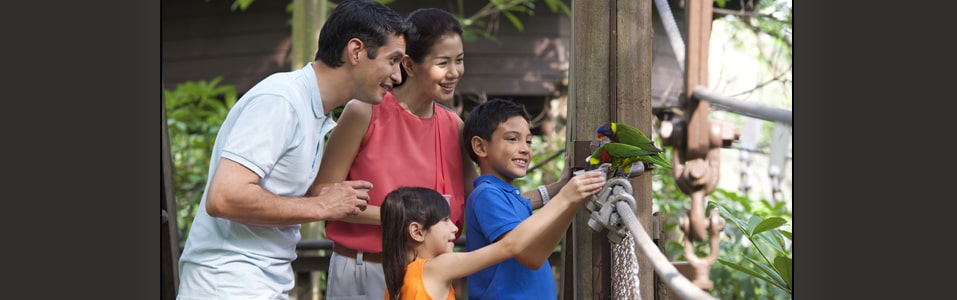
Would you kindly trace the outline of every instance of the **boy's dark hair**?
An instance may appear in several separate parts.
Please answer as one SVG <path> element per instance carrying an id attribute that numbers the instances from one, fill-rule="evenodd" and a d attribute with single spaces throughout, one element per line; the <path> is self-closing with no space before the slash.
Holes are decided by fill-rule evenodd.
<path id="1" fill-rule="evenodd" d="M 501 123 L 505 122 L 510 118 L 514 116 L 521 116 L 528 122 L 530 122 L 530 117 L 524 106 L 516 103 L 512 101 L 500 98 L 495 98 L 479 104 L 472 109 L 467 116 L 464 126 L 462 138 L 463 146 L 467 149 L 469 157 L 478 164 L 478 158 L 471 146 L 471 138 L 477 136 L 486 140 L 490 140 L 493 133 Z"/>
<path id="2" fill-rule="evenodd" d="M 401 293 L 406 268 L 409 262 L 407 255 L 411 242 L 407 233 L 408 225 L 413 222 L 417 222 L 428 228 L 450 216 L 450 209 L 448 200 L 438 192 L 432 189 L 423 187 L 400 187 L 388 193 L 383 201 L 380 212 L 382 229 L 382 237 L 383 269 L 387 286 L 391 299 L 398 300 Z"/>
<path id="3" fill-rule="evenodd" d="M 411 28 L 407 21 L 392 9 L 378 2 L 369 0 L 345 0 L 338 4 L 321 29 L 318 42 L 318 47 L 315 60 L 320 60 L 331 68 L 336 68 L 344 64 L 341 57 L 343 49 L 351 38 L 359 38 L 368 49 L 367 54 L 368 58 L 372 59 L 376 58 L 378 49 L 386 43 L 388 35 L 407 37 Z"/>
<path id="4" fill-rule="evenodd" d="M 406 41 L 406 53 L 415 64 L 422 63 L 425 57 L 439 39 L 456 33 L 461 38 L 463 35 L 463 29 L 457 18 L 452 14 L 442 9 L 436 8 L 419 8 L 408 15 L 407 20 L 413 28 L 407 36 Z M 394 86 L 398 86 L 406 82 L 407 74 L 405 70 L 401 69 L 402 82 Z"/>

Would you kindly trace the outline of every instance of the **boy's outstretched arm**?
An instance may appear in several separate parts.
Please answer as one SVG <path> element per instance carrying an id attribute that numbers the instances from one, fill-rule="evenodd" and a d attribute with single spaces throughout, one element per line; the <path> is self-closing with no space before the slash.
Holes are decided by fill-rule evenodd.
<path id="1" fill-rule="evenodd" d="M 553 205 L 569 205 L 569 209 L 564 210 L 557 218 L 553 219 L 550 227 L 542 234 L 531 237 L 535 240 L 531 245 L 515 257 L 518 262 L 531 269 L 539 269 L 550 256 L 564 236 L 567 229 L 578 210 L 590 197 L 598 192 L 604 187 L 605 181 L 599 170 L 572 177 L 548 203 L 548 204 L 532 215 L 533 217 Z M 511 235 L 514 230 L 505 235 Z M 597 185 L 593 183 L 601 182 Z"/>

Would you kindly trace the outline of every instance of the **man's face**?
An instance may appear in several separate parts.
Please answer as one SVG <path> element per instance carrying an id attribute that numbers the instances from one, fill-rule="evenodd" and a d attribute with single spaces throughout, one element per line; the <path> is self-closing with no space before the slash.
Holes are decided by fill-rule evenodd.
<path id="1" fill-rule="evenodd" d="M 368 55 L 369 49 L 362 49 L 360 53 L 359 70 L 359 75 L 364 83 L 359 86 L 358 97 L 355 98 L 368 104 L 380 104 L 385 93 L 393 88 L 394 84 L 401 82 L 400 63 L 405 54 L 405 39 L 400 35 L 389 35 L 387 42 L 378 49 L 376 58 L 369 60 Z"/>

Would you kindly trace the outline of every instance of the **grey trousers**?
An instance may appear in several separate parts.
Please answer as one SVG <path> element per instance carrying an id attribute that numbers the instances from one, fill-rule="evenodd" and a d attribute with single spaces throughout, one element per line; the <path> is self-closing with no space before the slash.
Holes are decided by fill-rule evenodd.
<path id="1" fill-rule="evenodd" d="M 350 258 L 333 252 L 330 258 L 330 264 L 327 273 L 326 299 L 331 300 L 369 300 L 367 299 L 377 300 L 384 299 L 386 287 L 382 265 L 378 263 L 374 263 L 361 260 L 362 252 L 357 253 L 357 259 Z"/>

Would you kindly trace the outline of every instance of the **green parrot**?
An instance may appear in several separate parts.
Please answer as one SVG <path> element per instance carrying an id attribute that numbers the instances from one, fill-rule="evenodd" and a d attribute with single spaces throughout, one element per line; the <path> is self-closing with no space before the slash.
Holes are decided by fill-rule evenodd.
<path id="1" fill-rule="evenodd" d="M 623 143 L 641 148 L 643 150 L 648 151 L 652 151 L 656 153 L 661 153 L 663 150 L 655 146 L 653 141 L 636 128 L 625 124 L 610 122 L 598 127 L 597 132 L 598 139 L 600 140 L 604 137 L 608 137 L 613 142 Z"/>
<path id="2" fill-rule="evenodd" d="M 669 169 L 673 168 L 669 161 L 660 156 L 660 154 L 653 151 L 644 150 L 638 147 L 618 142 L 612 142 L 601 145 L 593 152 L 589 158 L 589 164 L 593 166 L 597 166 L 603 163 L 610 163 L 612 170 L 620 169 L 625 174 L 629 174 L 631 170 L 632 164 L 639 161 L 649 163 Z"/>

